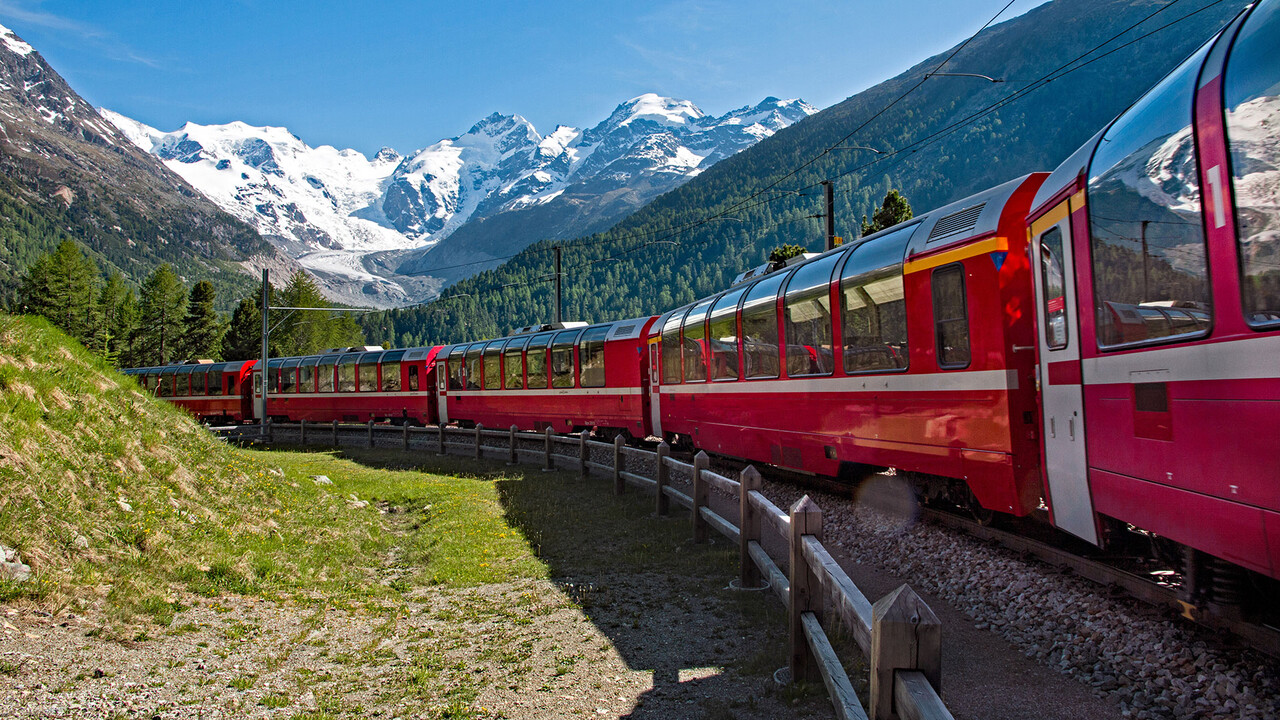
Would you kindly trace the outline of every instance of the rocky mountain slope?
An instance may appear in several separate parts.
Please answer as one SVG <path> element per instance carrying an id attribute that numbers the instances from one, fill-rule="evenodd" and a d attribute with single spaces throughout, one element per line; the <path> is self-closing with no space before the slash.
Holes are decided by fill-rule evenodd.
<path id="1" fill-rule="evenodd" d="M 212 278 L 224 289 L 223 304 L 235 302 L 231 297 L 251 285 L 249 273 L 264 265 L 286 268 L 288 264 L 254 230 L 218 208 L 155 158 L 141 151 L 79 95 L 48 65 L 35 49 L 8 29 L 0 26 L 0 280 L 7 299 L 18 278 L 32 260 L 68 236 L 82 243 L 101 268 L 118 270 L 135 284 L 160 263 L 171 263 L 188 282 Z"/>
<path id="2" fill-rule="evenodd" d="M 434 268 L 513 254 L 532 242 L 549 237 L 571 237 L 607 226 L 657 195 L 675 187 L 720 161 L 816 111 L 802 101 L 770 99 L 713 118 L 690 102 L 646 94 L 622 104 L 607 119 L 587 130 L 560 126 L 545 137 L 520 115 L 491 114 L 461 135 L 438 142 L 403 158 L 387 147 L 370 159 L 358 152 L 325 147 L 312 148 L 283 128 L 253 127 L 241 123 L 213 126 L 188 124 L 174 132 L 162 132 L 108 110 L 102 112 L 125 135 L 230 213 L 244 220 L 322 279 L 331 295 L 352 302 L 390 306 L 416 302 L 435 294 L 442 282 L 479 271 L 480 265 L 438 273 Z M 457 242 L 448 239 L 464 229 Z"/>

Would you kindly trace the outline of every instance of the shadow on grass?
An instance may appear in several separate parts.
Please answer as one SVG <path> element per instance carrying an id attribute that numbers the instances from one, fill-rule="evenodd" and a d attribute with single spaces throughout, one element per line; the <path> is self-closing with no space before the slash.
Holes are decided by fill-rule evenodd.
<path id="1" fill-rule="evenodd" d="M 730 581 L 737 577 L 738 548 L 714 533 L 711 544 L 693 544 L 689 512 L 674 505 L 669 516 L 657 516 L 653 494 L 631 488 L 621 497 L 613 495 L 611 481 L 600 477 L 581 478 L 576 471 L 544 472 L 533 466 L 508 467 L 499 463 L 461 458 L 347 449 L 343 455 L 363 464 L 385 467 L 410 467 L 437 474 L 479 476 L 493 481 L 508 525 L 522 532 L 531 549 L 546 566 L 553 581 L 606 637 L 631 670 L 650 672 L 653 686 L 638 699 L 627 718 L 707 718 L 823 716 L 831 713 L 820 687 L 777 687 L 772 673 L 786 664 L 786 620 L 783 608 L 769 592 L 729 590 Z M 612 690 L 600 687 L 602 697 Z"/>

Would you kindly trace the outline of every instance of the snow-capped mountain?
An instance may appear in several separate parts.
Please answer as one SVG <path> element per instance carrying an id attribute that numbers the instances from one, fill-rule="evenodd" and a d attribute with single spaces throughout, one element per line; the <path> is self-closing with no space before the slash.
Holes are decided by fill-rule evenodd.
<path id="1" fill-rule="evenodd" d="M 561 126 L 545 137 L 520 115 L 490 115 L 459 136 L 440 141 L 402 158 L 388 148 L 369 158 L 354 150 L 309 146 L 283 128 L 249 126 L 243 123 L 204 126 L 190 123 L 173 132 L 162 132 L 110 111 L 101 111 L 120 131 L 230 213 L 256 227 L 259 232 L 320 277 L 332 297 L 351 302 L 389 306 L 419 302 L 436 294 L 443 279 L 432 274 L 438 256 L 423 253 L 471 222 L 553 203 L 567 192 L 574 197 L 572 217 L 555 213 L 555 223 L 526 225 L 516 237 L 504 233 L 502 254 L 511 254 L 539 238 L 578 234 L 615 220 L 647 200 L 691 178 L 714 163 L 817 111 L 802 101 L 771 99 L 712 118 L 689 102 L 645 94 L 620 105 L 607 119 L 587 131 Z M 632 188 L 625 202 L 599 200 Z"/>

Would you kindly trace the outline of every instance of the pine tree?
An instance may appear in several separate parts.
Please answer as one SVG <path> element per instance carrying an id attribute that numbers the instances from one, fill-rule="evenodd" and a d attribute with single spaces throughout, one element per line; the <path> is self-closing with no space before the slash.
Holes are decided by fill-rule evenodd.
<path id="1" fill-rule="evenodd" d="M 137 297 L 118 272 L 112 272 L 100 290 L 98 302 L 100 313 L 95 343 L 99 353 L 109 362 L 122 367 L 131 364 L 135 354 L 133 350 L 138 328 L 138 308 Z"/>
<path id="2" fill-rule="evenodd" d="M 216 359 L 221 355 L 222 339 L 226 329 L 213 307 L 217 290 L 211 282 L 205 280 L 197 283 L 192 289 L 188 303 L 184 331 L 179 354 L 188 359 L 208 358 Z"/>
<path id="3" fill-rule="evenodd" d="M 97 303 L 95 283 L 98 275 L 97 267 L 81 250 L 78 244 L 70 240 L 63 240 L 52 254 L 41 255 L 29 268 L 22 281 L 19 296 L 19 307 L 30 313 L 42 315 L 70 335 L 88 346 L 92 346 L 96 329 L 95 314 Z"/>
<path id="4" fill-rule="evenodd" d="M 860 233 L 864 237 L 910 219 L 913 217 L 913 211 L 907 199 L 895 189 L 890 189 L 885 196 L 880 208 L 874 211 L 870 223 L 864 214 Z"/>
<path id="5" fill-rule="evenodd" d="M 329 348 L 364 344 L 363 335 L 355 321 L 348 316 L 320 311 L 287 311 L 279 318 L 273 313 L 272 345 L 283 355 L 303 355 L 319 353 Z M 287 307 L 303 307 L 326 308 L 332 306 L 324 297 L 314 279 L 302 270 L 292 276 L 288 285 L 280 292 L 279 305 Z"/>
<path id="6" fill-rule="evenodd" d="M 221 355 L 225 360 L 246 360 L 261 356 L 261 313 L 260 300 L 257 301 L 252 297 L 242 299 L 233 314 L 226 333 L 223 337 Z M 261 297 L 260 284 L 257 297 Z"/>
<path id="7" fill-rule="evenodd" d="M 177 358 L 179 346 L 183 335 L 186 306 L 186 292 L 181 282 L 168 264 L 164 264 L 155 270 L 143 284 L 140 301 L 141 317 L 140 339 L 141 343 L 140 352 L 142 364 L 149 365 L 165 364 Z"/>

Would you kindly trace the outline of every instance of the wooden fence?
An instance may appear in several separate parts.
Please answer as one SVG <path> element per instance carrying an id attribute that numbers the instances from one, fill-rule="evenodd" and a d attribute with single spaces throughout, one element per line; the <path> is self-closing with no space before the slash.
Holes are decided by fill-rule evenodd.
<path id="1" fill-rule="evenodd" d="M 754 467 L 747 467 L 737 480 L 710 471 L 708 455 L 699 451 L 692 464 L 673 459 L 665 442 L 652 451 L 626 446 L 619 437 L 612 444 L 591 440 L 587 431 L 571 436 L 510 430 L 395 426 L 370 423 L 361 425 L 303 423 L 266 425 L 265 434 L 256 425 L 222 429 L 223 436 L 238 440 L 433 450 L 439 455 L 450 454 L 541 464 L 543 470 L 574 469 L 587 478 L 593 471 L 612 477 L 615 494 L 625 493 L 628 484 L 653 489 L 657 514 L 668 515 L 672 501 L 689 509 L 694 542 L 705 542 L 711 528 L 740 546 L 740 588 L 759 588 L 764 580 L 788 610 L 792 680 L 823 680 L 838 718 L 914 719 L 943 720 L 952 717 L 940 698 L 941 628 L 937 616 L 910 587 L 904 584 L 872 605 L 823 546 L 822 510 L 806 495 L 785 512 L 761 493 L 761 477 Z M 863 708 L 825 630 L 839 626 L 849 633 L 869 662 L 869 711 Z M 786 573 L 765 549 L 761 531 L 767 527 L 778 535 L 789 549 Z M 738 500 L 738 525 L 711 509 L 711 491 Z M 688 494 L 673 486 L 672 472 L 688 477 Z M 636 473 L 635 458 L 650 466 L 651 474 Z"/>

